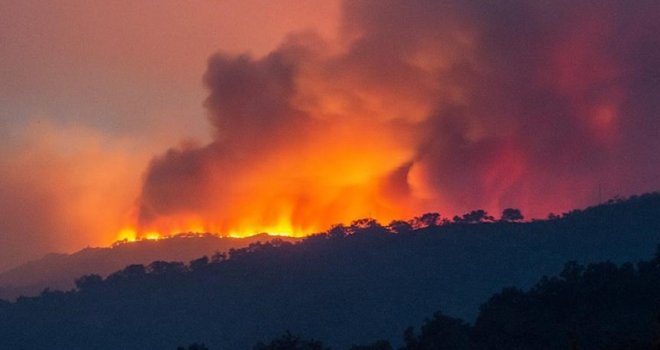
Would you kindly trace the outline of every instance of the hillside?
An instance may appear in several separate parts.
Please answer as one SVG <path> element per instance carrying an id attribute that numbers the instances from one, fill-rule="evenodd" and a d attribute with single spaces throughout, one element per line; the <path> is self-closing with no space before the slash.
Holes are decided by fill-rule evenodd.
<path id="1" fill-rule="evenodd" d="M 480 304 L 505 287 L 531 288 L 544 275 L 555 275 L 569 261 L 587 262 L 610 261 L 617 263 L 634 262 L 652 256 L 660 240 L 660 194 L 650 194 L 568 213 L 554 219 L 527 223 L 505 222 L 470 223 L 469 216 L 447 223 L 397 233 L 370 220 L 359 221 L 349 227 L 336 227 L 324 234 L 308 238 L 297 244 L 282 242 L 255 245 L 232 252 L 227 259 L 199 259 L 189 265 L 158 262 L 147 266 L 132 265 L 103 279 L 95 275 L 78 280 L 78 290 L 69 292 L 47 292 L 36 298 L 20 298 L 17 303 L 0 305 L 0 340 L 8 347 L 63 349 L 82 348 L 92 343 L 96 349 L 167 349 L 179 344 L 202 342 L 212 349 L 248 349 L 258 340 L 271 339 L 287 330 L 316 339 L 322 339 L 335 349 L 346 348 L 352 344 L 385 339 L 397 344 L 404 328 L 418 324 L 434 310 L 472 322 L 476 319 Z"/>
<path id="2" fill-rule="evenodd" d="M 0 299 L 8 299 L 12 300 L 19 296 L 32 296 L 37 295 L 46 288 L 62 290 L 68 290 L 74 287 L 74 280 L 80 276 L 93 273 L 105 276 L 128 265 L 135 264 L 147 264 L 155 260 L 172 261 L 182 261 L 186 262 L 204 255 L 211 255 L 217 252 L 226 252 L 231 249 L 242 248 L 259 241 L 265 242 L 275 238 L 266 234 L 260 234 L 251 237 L 241 238 L 220 237 L 213 235 L 179 235 L 172 238 L 157 240 L 146 240 L 116 245 L 108 248 L 87 248 L 72 254 L 49 254 L 40 259 L 26 263 L 4 272 L 0 273 Z M 287 241 L 296 241 L 296 238 L 278 237 Z"/>
<path id="3" fill-rule="evenodd" d="M 655 256 L 650 260 L 618 265 L 608 262 L 583 265 L 569 261 L 557 276 L 543 278 L 531 288 L 525 291 L 515 288 L 506 288 L 490 297 L 481 307 L 476 322 L 470 324 L 437 311 L 418 328 L 409 327 L 402 333 L 400 350 L 443 350 L 582 349 L 641 350 L 660 349 L 660 246 Z M 288 332 L 266 343 L 259 341 L 253 350 L 299 350 L 326 349 L 321 341 Z M 369 343 L 351 346 L 349 350 L 394 350 L 389 340 L 374 340 Z M 204 350 L 200 344 L 192 344 L 187 350 Z"/>

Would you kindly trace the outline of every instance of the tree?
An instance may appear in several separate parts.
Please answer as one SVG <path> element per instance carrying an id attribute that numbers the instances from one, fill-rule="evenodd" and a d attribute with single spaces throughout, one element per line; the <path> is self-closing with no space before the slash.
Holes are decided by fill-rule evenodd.
<path id="1" fill-rule="evenodd" d="M 416 229 L 421 228 L 437 226 L 440 222 L 440 214 L 436 212 L 430 212 L 422 214 L 421 216 L 413 218 L 413 225 Z"/>
<path id="2" fill-rule="evenodd" d="M 212 255 L 211 260 L 211 262 L 214 263 L 219 263 L 224 261 L 227 260 L 227 254 L 224 252 L 217 251 Z"/>
<path id="3" fill-rule="evenodd" d="M 405 234 L 410 232 L 414 229 L 410 222 L 401 220 L 395 220 L 391 222 L 390 223 L 387 227 L 391 232 L 399 234 Z"/>
<path id="4" fill-rule="evenodd" d="M 547 219 L 550 220 L 557 220 L 561 219 L 561 216 L 553 213 L 549 213 Z"/>
<path id="5" fill-rule="evenodd" d="M 285 334 L 273 340 L 268 344 L 260 342 L 254 346 L 253 350 L 327 350 L 320 341 L 310 340 L 306 340 L 294 335 L 287 331 Z"/>
<path id="6" fill-rule="evenodd" d="M 358 219 L 353 221 L 350 226 L 350 231 L 354 233 L 355 231 L 367 229 L 371 228 L 380 227 L 380 225 L 375 219 L 369 218 L 361 218 L 363 219 Z"/>
<path id="7" fill-rule="evenodd" d="M 427 319 L 425 323 L 421 328 L 421 333 L 417 335 L 412 327 L 407 329 L 404 333 L 404 337 L 405 347 L 401 350 L 427 350 L 438 349 L 457 350 L 470 348 L 470 326 L 461 320 L 443 315 L 441 312 L 436 312 L 431 320 Z"/>
<path id="8" fill-rule="evenodd" d="M 149 272 L 153 274 L 163 274 L 178 273 L 185 272 L 185 266 L 183 263 L 179 262 L 153 261 L 148 267 Z"/>
<path id="9" fill-rule="evenodd" d="M 339 239 L 343 238 L 347 236 L 350 230 L 345 226 L 341 224 L 339 224 L 330 228 L 327 232 L 327 237 L 330 239 Z"/>
<path id="10" fill-rule="evenodd" d="M 133 264 L 128 266 L 121 271 L 122 275 L 129 279 L 134 278 L 139 278 L 143 277 L 146 273 L 146 269 L 144 265 L 140 264 Z"/>
<path id="11" fill-rule="evenodd" d="M 190 261 L 189 267 L 191 271 L 197 271 L 202 269 L 208 266 L 209 260 L 207 256 L 204 256 L 201 258 Z"/>
<path id="12" fill-rule="evenodd" d="M 521 221 L 525 218 L 524 217 L 519 209 L 511 208 L 507 208 L 503 210 L 501 217 L 501 221 L 506 222 L 514 222 Z"/>
<path id="13" fill-rule="evenodd" d="M 474 210 L 470 212 L 463 215 L 462 218 L 454 217 L 454 222 L 467 223 L 478 223 L 485 222 L 494 221 L 494 217 L 490 216 L 486 211 L 482 209 L 477 209 L 479 210 Z"/>

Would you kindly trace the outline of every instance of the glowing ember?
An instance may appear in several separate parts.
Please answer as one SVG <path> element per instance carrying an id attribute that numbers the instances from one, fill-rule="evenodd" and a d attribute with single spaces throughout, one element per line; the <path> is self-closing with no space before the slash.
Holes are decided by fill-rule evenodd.
<path id="1" fill-rule="evenodd" d="M 121 241 L 134 242 L 137 240 L 137 236 L 138 236 L 135 230 L 130 228 L 123 228 L 117 235 L 117 241 Z"/>

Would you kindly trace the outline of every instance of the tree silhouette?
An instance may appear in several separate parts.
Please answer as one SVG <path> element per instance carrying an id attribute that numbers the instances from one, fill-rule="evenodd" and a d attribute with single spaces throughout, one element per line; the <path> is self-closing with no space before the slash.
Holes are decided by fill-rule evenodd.
<path id="1" fill-rule="evenodd" d="M 436 212 L 429 212 L 421 215 L 413 219 L 413 227 L 417 229 L 422 228 L 428 227 L 432 227 L 436 226 L 440 224 L 440 214 Z"/>
<path id="2" fill-rule="evenodd" d="M 462 349 L 467 340 L 472 349 L 568 349 L 574 342 L 582 349 L 651 349 L 656 335 L 655 318 L 660 307 L 660 249 L 654 258 L 634 264 L 605 263 L 585 265 L 564 262 L 572 260 L 593 261 L 610 259 L 617 263 L 651 254 L 650 246 L 660 240 L 660 194 L 571 212 L 556 220 L 515 224 L 451 224 L 425 228 L 408 234 L 396 234 L 367 220 L 351 228 L 340 226 L 337 239 L 329 239 L 327 234 L 319 234 L 295 243 L 265 243 L 234 250 L 222 259 L 198 259 L 188 264 L 160 262 L 149 265 L 131 265 L 105 278 L 93 275 L 77 279 L 77 290 L 62 292 L 48 291 L 34 297 L 22 297 L 11 303 L 0 302 L 0 349 L 79 349 L 94 341 L 98 350 L 161 348 L 175 348 L 184 336 L 202 340 L 221 349 L 250 349 L 262 334 L 276 334 L 282 325 L 311 332 L 336 349 L 347 349 L 368 334 L 376 334 L 390 341 L 400 335 L 401 323 L 423 318 L 429 305 L 440 305 L 454 316 L 470 317 L 473 322 L 479 304 L 483 305 L 472 327 L 452 317 L 436 315 L 421 327 L 405 332 L 405 349 Z M 322 343 L 288 335 L 260 344 L 255 349 L 323 349 Z M 389 350 L 387 342 L 366 342 L 352 349 Z M 489 294 L 506 282 L 525 289 L 506 289 L 488 299 Z M 543 274 L 558 272 L 535 283 Z M 482 221 L 489 215 L 476 211 Z"/>
<path id="3" fill-rule="evenodd" d="M 461 217 L 455 216 L 453 220 L 457 223 L 466 223 L 473 224 L 485 222 L 491 222 L 495 220 L 493 216 L 488 215 L 486 211 L 482 209 L 477 209 L 465 214 Z"/>
<path id="4" fill-rule="evenodd" d="M 350 231 L 354 233 L 355 231 L 376 228 L 380 228 L 381 226 L 375 219 L 371 218 L 361 218 L 363 219 L 354 220 L 351 224 L 349 228 Z"/>
<path id="5" fill-rule="evenodd" d="M 427 319 L 425 323 L 421 328 L 421 333 L 417 335 L 412 327 L 407 329 L 404 333 L 404 338 L 405 346 L 401 350 L 422 350 L 445 349 L 449 350 L 470 349 L 470 337 L 469 339 L 470 326 L 459 319 L 449 317 L 444 315 L 440 312 L 436 312 L 431 319 Z"/>
<path id="6" fill-rule="evenodd" d="M 203 256 L 202 258 L 196 259 L 191 261 L 189 265 L 189 269 L 193 271 L 197 271 L 203 269 L 208 266 L 209 260 L 207 256 Z"/>
<path id="7" fill-rule="evenodd" d="M 389 223 L 387 227 L 391 232 L 398 234 L 405 234 L 410 232 L 414 229 L 410 222 L 402 220 L 395 220 Z"/>
<path id="8" fill-rule="evenodd" d="M 212 255 L 211 260 L 211 262 L 214 263 L 219 263 L 224 261 L 227 260 L 228 256 L 225 252 L 221 252 L 217 251 Z"/>
<path id="9" fill-rule="evenodd" d="M 439 225 L 441 217 L 440 213 L 434 212 L 430 212 L 422 215 L 420 219 L 422 223 L 424 223 L 427 227 L 431 227 Z"/>
<path id="10" fill-rule="evenodd" d="M 329 229 L 326 233 L 327 237 L 330 239 L 340 239 L 345 237 L 350 233 L 350 229 L 343 225 L 342 224 L 338 224 Z"/>
<path id="11" fill-rule="evenodd" d="M 153 261 L 148 267 L 148 271 L 153 274 L 166 274 L 181 273 L 185 271 L 185 266 L 183 263 L 179 262 Z"/>
<path id="12" fill-rule="evenodd" d="M 508 222 L 515 222 L 524 220 L 524 217 L 519 209 L 511 208 L 507 208 L 503 210 L 501 217 L 501 221 Z"/>
<path id="13" fill-rule="evenodd" d="M 254 346 L 253 350 L 327 350 L 320 341 L 310 340 L 306 340 L 294 335 L 287 331 L 286 333 L 267 344 L 260 342 Z"/>

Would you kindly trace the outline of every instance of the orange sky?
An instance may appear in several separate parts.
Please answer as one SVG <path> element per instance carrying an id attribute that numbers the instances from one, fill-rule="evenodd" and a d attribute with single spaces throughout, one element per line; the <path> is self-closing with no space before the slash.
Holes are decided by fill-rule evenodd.
<path id="1" fill-rule="evenodd" d="M 541 217 L 613 197 L 659 189 L 658 93 L 660 8 L 649 2 L 528 2 L 376 0 L 328 1 L 281 0 L 151 1 L 55 1 L 26 0 L 0 2 L 0 270 L 53 251 L 70 252 L 87 246 L 109 245 L 122 229 L 169 232 L 204 228 L 226 234 L 245 234 L 263 230 L 279 233 L 303 234 L 369 215 L 385 222 L 436 210 L 447 217 L 481 207 L 495 215 L 508 206 L 521 208 L 528 217 Z"/>
<path id="2" fill-rule="evenodd" d="M 71 251 L 88 246 L 110 244 L 130 213 L 139 191 L 140 180 L 150 158 L 182 139 L 206 140 L 210 136 L 202 102 L 206 94 L 201 81 L 209 55 L 217 51 L 262 55 L 277 45 L 288 32 L 302 30 L 314 30 L 332 36 L 338 23 L 339 3 L 332 1 L 315 2 L 250 0 L 137 2 L 133 1 L 49 1 L 27 0 L 0 3 L 0 145 L 0 270 L 20 261 L 36 258 L 50 251 Z"/>

